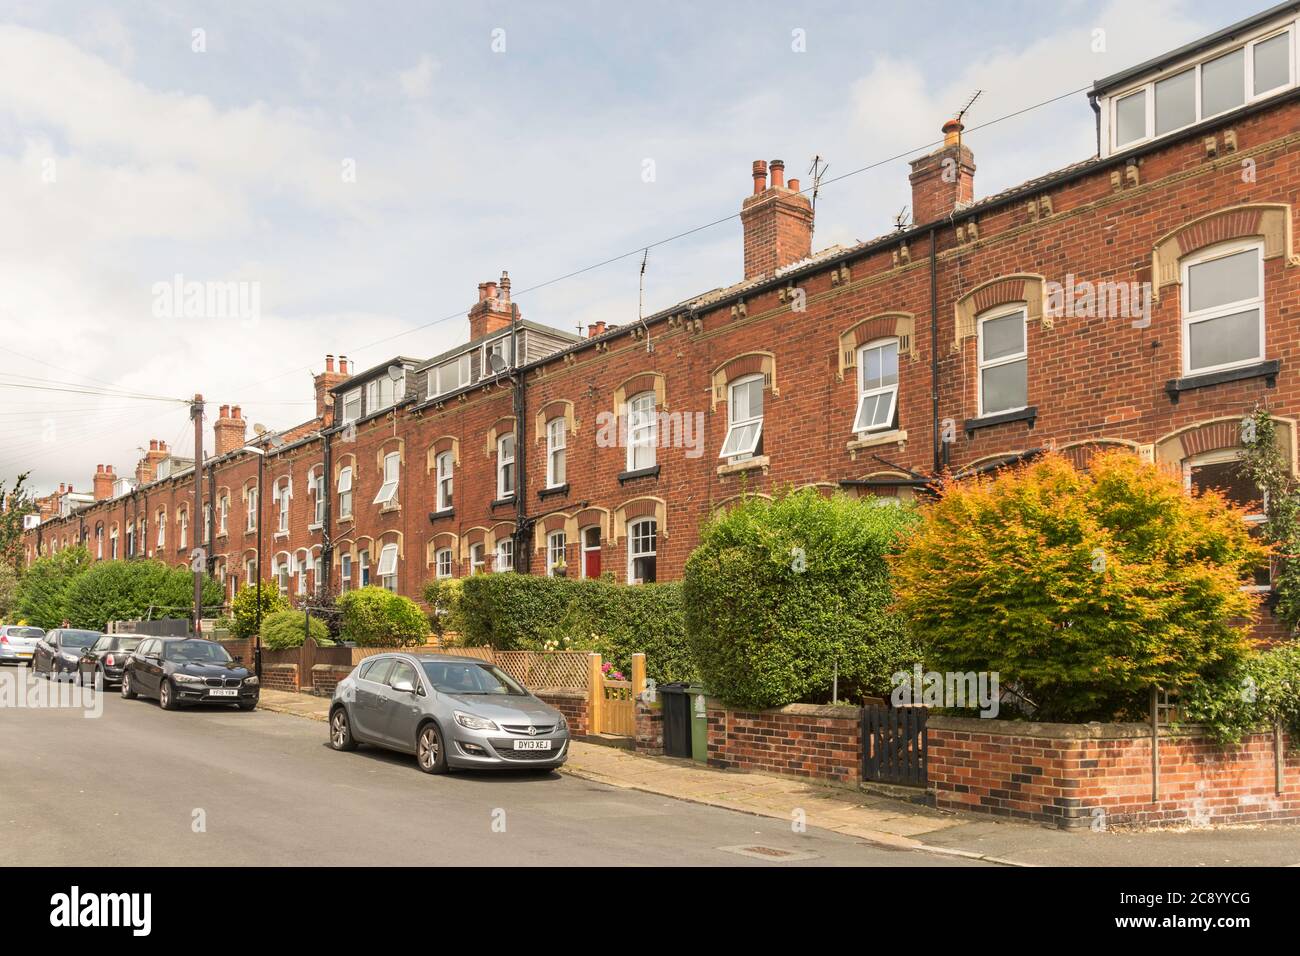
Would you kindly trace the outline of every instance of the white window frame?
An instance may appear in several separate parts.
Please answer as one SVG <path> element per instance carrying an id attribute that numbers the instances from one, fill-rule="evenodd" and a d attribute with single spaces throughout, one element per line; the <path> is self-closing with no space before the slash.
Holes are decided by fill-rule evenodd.
<path id="1" fill-rule="evenodd" d="M 1160 138 L 1174 135 L 1201 122 L 1280 94 L 1295 87 L 1297 79 L 1297 59 L 1300 55 L 1297 42 L 1296 20 L 1282 24 L 1272 24 L 1249 38 L 1236 38 L 1202 54 L 1199 58 L 1163 71 L 1139 84 L 1108 95 L 1106 118 L 1109 126 L 1107 132 L 1108 154 L 1127 150 Z M 1205 116 L 1202 104 L 1203 79 L 1202 66 L 1243 48 L 1243 105 L 1220 113 Z M 1159 134 L 1155 134 L 1155 84 L 1181 74 L 1189 69 L 1194 72 L 1194 118 L 1191 123 Z M 1284 34 L 1288 35 L 1289 75 L 1286 83 L 1259 94 L 1254 93 L 1254 55 L 1256 46 Z M 1118 105 L 1121 100 L 1140 92 L 1145 92 L 1145 115 L 1144 136 L 1122 143 L 1117 142 L 1118 122 Z"/>
<path id="2" fill-rule="evenodd" d="M 366 383 L 366 414 L 370 415 L 398 405 L 405 395 L 405 369 L 401 378 L 394 380 L 386 374 L 380 376 Z M 390 390 L 392 395 L 386 395 Z"/>
<path id="3" fill-rule="evenodd" d="M 246 558 L 244 562 L 245 580 L 246 587 L 254 585 L 255 569 L 255 559 L 251 558 Z"/>
<path id="4" fill-rule="evenodd" d="M 326 500 L 326 489 L 324 469 L 319 467 L 312 472 L 310 485 L 314 498 L 314 508 L 312 528 L 319 528 L 323 526 Z"/>
<path id="5" fill-rule="evenodd" d="M 229 495 L 227 493 L 220 496 L 218 503 L 218 522 L 219 534 L 224 536 L 228 534 L 228 523 Z"/>
<path id="6" fill-rule="evenodd" d="M 547 533 L 546 544 L 547 563 L 546 576 L 554 576 L 554 568 L 557 558 L 564 561 L 567 567 L 566 551 L 567 547 L 567 536 L 564 529 Z"/>
<path id="7" fill-rule="evenodd" d="M 346 424 L 359 420 L 361 416 L 361 409 L 362 389 L 358 387 L 345 393 L 341 397 L 342 412 L 341 417 L 341 423 Z"/>
<path id="8" fill-rule="evenodd" d="M 293 567 L 296 578 L 296 591 L 299 596 L 303 596 L 307 594 L 307 568 L 308 562 L 301 559 L 295 556 L 293 560 Z"/>
<path id="9" fill-rule="evenodd" d="M 339 496 L 339 520 L 351 519 L 353 513 L 353 466 L 343 466 L 339 472 L 337 484 L 337 492 Z"/>
<path id="10" fill-rule="evenodd" d="M 428 373 L 428 391 L 431 398 L 440 396 L 457 390 L 471 384 L 471 367 L 470 353 L 467 352 L 451 360 L 442 363 L 431 368 Z M 445 383 L 443 372 L 455 366 L 458 380 L 455 385 Z"/>
<path id="11" fill-rule="evenodd" d="M 200 544 L 205 544 L 212 540 L 211 532 L 212 530 L 212 510 L 210 502 L 204 502 L 202 509 L 203 519 L 203 537 Z"/>
<path id="12" fill-rule="evenodd" d="M 166 545 L 166 530 L 167 522 L 165 509 L 159 511 L 157 515 L 158 533 L 156 543 L 156 548 L 159 552 L 164 549 Z"/>
<path id="13" fill-rule="evenodd" d="M 292 487 L 291 480 L 287 478 L 281 478 L 276 481 L 273 493 L 278 506 L 277 519 L 277 533 L 288 533 L 289 527 L 289 507 L 292 496 Z"/>
<path id="14" fill-rule="evenodd" d="M 110 559 L 115 560 L 118 558 L 118 529 L 114 526 L 110 531 Z"/>
<path id="15" fill-rule="evenodd" d="M 564 416 L 557 416 L 546 423 L 547 437 L 547 488 L 555 488 L 564 485 L 567 480 L 567 422 Z M 557 478 L 557 471 L 564 471 L 563 479 Z"/>
<path id="16" fill-rule="evenodd" d="M 364 587 L 369 585 L 370 579 L 369 549 L 361 549 L 358 554 L 358 579 L 360 586 Z"/>
<path id="17" fill-rule="evenodd" d="M 95 530 L 96 548 L 96 556 L 97 560 L 102 560 L 104 555 L 104 535 L 102 526 L 97 526 Z"/>
<path id="18" fill-rule="evenodd" d="M 496 558 L 494 569 L 497 573 L 514 571 L 514 541 L 512 537 L 506 537 L 497 541 L 495 550 Z"/>
<path id="19" fill-rule="evenodd" d="M 517 478 L 516 459 L 518 451 L 514 433 L 510 432 L 497 438 L 497 500 L 503 500 L 515 495 L 517 491 Z M 505 448 L 508 441 L 511 448 L 509 458 L 505 458 Z M 507 488 L 507 475 L 509 479 L 510 488 Z"/>
<path id="20" fill-rule="evenodd" d="M 383 481 L 372 503 L 385 506 L 389 506 L 395 502 L 398 492 L 400 479 L 400 452 L 390 452 L 384 456 L 383 467 Z"/>
<path id="21" fill-rule="evenodd" d="M 246 511 L 246 531 L 249 532 L 256 530 L 256 526 L 258 511 L 258 505 L 259 487 L 255 486 L 248 489 L 246 495 L 247 504 Z"/>
<path id="22" fill-rule="evenodd" d="M 382 545 L 376 573 L 380 586 L 393 593 L 398 593 L 398 546 L 395 542 Z"/>
<path id="23" fill-rule="evenodd" d="M 435 462 L 436 490 L 436 510 L 440 512 L 452 509 L 454 502 L 454 456 L 452 451 L 445 451 L 436 455 Z"/>
<path id="24" fill-rule="evenodd" d="M 479 542 L 471 545 L 469 554 L 470 558 L 470 565 L 469 572 L 471 575 L 484 572 L 485 568 L 485 547 L 483 543 Z"/>
<path id="25" fill-rule="evenodd" d="M 345 553 L 340 556 L 341 577 L 340 580 L 340 593 L 346 593 L 350 590 L 351 586 L 353 559 L 350 553 Z"/>
<path id="26" fill-rule="evenodd" d="M 178 548 L 182 550 L 188 547 L 188 509 L 181 509 L 178 513 Z"/>
<path id="27" fill-rule="evenodd" d="M 858 382 L 858 400 L 854 415 L 854 432 L 860 435 L 893 430 L 898 410 L 898 394 L 901 375 L 901 366 L 898 362 L 898 356 L 900 343 L 898 337 L 888 337 L 867 342 L 857 350 Z M 866 354 L 871 351 L 887 349 L 890 345 L 894 345 L 896 369 L 894 385 L 876 386 L 869 388 L 865 385 L 866 377 Z M 856 427 L 867 399 L 887 393 L 891 394 L 885 423 L 862 429 Z"/>
<path id="28" fill-rule="evenodd" d="M 484 344 L 481 348 L 481 361 L 482 377 L 486 378 L 498 374 L 492 369 L 489 356 L 493 354 L 499 354 L 508 369 L 510 359 L 508 345 L 508 336 L 503 336 Z"/>
<path id="29" fill-rule="evenodd" d="M 644 391 L 632 396 L 625 404 L 625 414 L 627 422 L 627 439 L 626 470 L 631 471 L 639 471 L 654 467 L 657 463 L 658 431 L 658 410 L 657 397 L 654 391 Z M 638 449 L 648 449 L 649 463 L 636 461 L 636 457 Z"/>
<path id="30" fill-rule="evenodd" d="M 435 577 L 440 580 L 445 580 L 453 577 L 452 570 L 452 550 L 449 548 L 440 548 L 435 553 Z"/>
<path id="31" fill-rule="evenodd" d="M 1249 239 L 1219 243 L 1184 257 L 1180 263 L 1180 287 L 1182 369 L 1185 376 L 1208 374 L 1218 371 L 1252 365 L 1264 361 L 1266 340 L 1265 330 L 1266 320 L 1264 304 L 1264 246 L 1259 240 Z M 1259 314 L 1259 348 L 1256 356 L 1220 365 L 1191 368 L 1190 341 L 1190 326 L 1197 323 L 1250 310 L 1257 307 Z M 1258 297 L 1227 303 L 1195 313 L 1190 312 L 1190 269 L 1195 266 L 1251 250 L 1257 251 L 1258 261 Z"/>
<path id="32" fill-rule="evenodd" d="M 628 583 L 638 582 L 642 580 L 635 576 L 635 563 L 638 558 L 654 557 L 656 564 L 656 582 L 658 577 L 657 570 L 657 546 L 659 538 L 658 520 L 653 517 L 643 517 L 630 522 L 627 527 L 627 550 L 628 554 L 627 577 Z M 651 532 L 654 542 L 654 547 L 647 550 L 637 550 L 637 543 L 644 540 L 647 536 L 639 530 L 646 524 L 654 526 Z"/>
<path id="33" fill-rule="evenodd" d="M 761 372 L 742 376 L 728 383 L 727 394 L 727 430 L 719 456 L 731 462 L 738 462 L 752 459 L 761 444 L 765 421 L 766 403 L 766 396 L 763 396 L 763 414 L 742 419 L 734 419 L 735 407 L 735 396 L 737 389 L 755 382 L 760 383 L 760 394 L 765 390 L 765 377 Z M 732 453 L 727 451 L 734 433 L 740 429 L 754 424 L 758 426 L 749 445 L 739 446 Z"/>
<path id="34" fill-rule="evenodd" d="M 1029 407 L 1028 382 L 1028 320 L 1027 307 L 1023 302 L 1010 307 L 992 309 L 977 318 L 977 392 L 979 416 L 1009 414 Z M 986 412 L 983 382 L 983 375 L 985 370 L 1024 361 L 1026 368 L 1026 387 L 1025 404 L 1017 407 L 1001 409 L 991 412 Z M 983 356 L 984 326 L 987 322 L 1004 318 L 1016 314 L 1021 315 L 1022 339 L 1022 351 L 986 361 Z"/>

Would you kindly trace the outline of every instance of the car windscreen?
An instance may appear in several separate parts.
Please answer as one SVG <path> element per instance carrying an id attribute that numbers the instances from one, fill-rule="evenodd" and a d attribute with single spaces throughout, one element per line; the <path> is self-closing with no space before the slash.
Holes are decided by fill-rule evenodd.
<path id="1" fill-rule="evenodd" d="M 138 637 L 115 637 L 106 645 L 105 649 L 126 652 L 134 651 L 141 642 L 142 639 Z"/>
<path id="2" fill-rule="evenodd" d="M 60 635 L 62 647 L 88 647 L 103 636 L 101 632 L 78 630 L 61 630 Z"/>
<path id="3" fill-rule="evenodd" d="M 493 665 L 475 661 L 457 662 L 427 661 L 422 664 L 425 675 L 437 691 L 454 694 L 520 696 L 526 696 L 527 692 L 503 671 Z"/>
<path id="4" fill-rule="evenodd" d="M 7 628 L 5 632 L 7 636 L 18 639 L 39 639 L 43 637 L 45 633 L 43 629 L 32 627 L 27 627 L 16 626 Z"/>
<path id="5" fill-rule="evenodd" d="M 212 642 L 196 640 L 184 640 L 186 641 L 169 642 L 164 645 L 164 660 L 180 663 L 229 663 L 232 659 L 225 649 Z"/>

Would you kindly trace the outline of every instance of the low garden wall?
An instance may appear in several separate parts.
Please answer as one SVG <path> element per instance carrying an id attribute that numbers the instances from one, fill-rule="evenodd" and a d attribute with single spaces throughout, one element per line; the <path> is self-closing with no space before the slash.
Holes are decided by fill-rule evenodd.
<path id="1" fill-rule="evenodd" d="M 588 692 L 584 689 L 560 688 L 542 688 L 531 691 L 542 701 L 560 711 L 564 716 L 569 725 L 571 735 L 575 737 L 586 736 L 589 732 L 588 710 L 589 706 Z"/>
<path id="2" fill-rule="evenodd" d="M 1222 749 L 1193 726 L 1161 728 L 1158 744 L 1158 798 L 1154 800 L 1150 727 L 1144 724 L 1047 724 L 996 722 L 976 719 L 930 717 L 928 740 L 929 784 L 934 803 L 941 808 L 1034 820 L 1063 828 L 1236 823 L 1300 819 L 1300 755 L 1285 752 L 1288 742 L 1283 734 L 1280 787 L 1275 737 L 1271 732 L 1248 735 L 1239 745 Z"/>
<path id="3" fill-rule="evenodd" d="M 860 781 L 862 710 L 856 706 L 793 704 L 771 710 L 738 710 L 710 698 L 706 702 L 708 731 L 708 762 L 709 766 L 791 775 L 853 785 Z"/>

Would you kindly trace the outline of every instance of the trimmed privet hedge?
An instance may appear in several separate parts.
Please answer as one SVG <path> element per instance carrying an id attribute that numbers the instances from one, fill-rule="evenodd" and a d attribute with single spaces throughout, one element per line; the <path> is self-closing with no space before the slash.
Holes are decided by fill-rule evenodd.
<path id="1" fill-rule="evenodd" d="M 194 582 L 193 572 L 183 568 L 170 567 L 158 560 L 98 561 L 71 579 L 65 594 L 65 616 L 73 627 L 103 631 L 110 620 L 127 620 L 145 618 L 186 618 L 192 613 Z M 220 581 L 205 575 L 201 584 L 204 608 L 220 609 L 224 596 Z"/>
<path id="2" fill-rule="evenodd" d="M 261 636 L 263 645 L 273 650 L 301 647 L 305 639 L 305 613 L 297 610 L 281 610 L 263 618 Z M 321 618 L 313 617 L 310 621 L 311 636 L 318 646 L 329 646 L 333 643 L 329 638 L 329 629 Z"/>
<path id="3" fill-rule="evenodd" d="M 455 622 L 466 643 L 503 650 L 584 650 L 600 652 L 615 668 L 629 674 L 633 652 L 646 653 L 647 675 L 658 683 L 698 678 L 686 641 L 681 584 L 621 585 L 612 582 L 506 573 L 474 575 L 462 581 Z"/>
<path id="4" fill-rule="evenodd" d="M 838 493 L 828 498 L 813 488 L 778 495 L 774 500 L 746 496 L 708 523 L 686 565 L 683 592 L 690 647 L 709 692 L 732 704 L 760 709 L 796 702 L 829 702 L 837 667 L 840 700 L 858 701 L 866 694 L 888 696 L 894 672 L 909 670 L 920 657 L 907 635 L 902 618 L 891 609 L 893 598 L 886 558 L 902 532 L 916 524 L 915 514 L 905 507 L 886 507 Z"/>
<path id="5" fill-rule="evenodd" d="M 341 640 L 354 642 L 361 646 L 403 646 L 423 644 L 429 632 L 428 618 L 412 600 L 376 586 L 369 586 L 342 594 L 335 604 L 341 612 Z"/>

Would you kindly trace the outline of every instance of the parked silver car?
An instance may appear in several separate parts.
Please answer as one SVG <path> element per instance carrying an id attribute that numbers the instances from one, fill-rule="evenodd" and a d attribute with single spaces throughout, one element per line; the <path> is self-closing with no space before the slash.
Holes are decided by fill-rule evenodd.
<path id="1" fill-rule="evenodd" d="M 570 734 L 564 716 L 526 691 L 506 673 L 491 663 L 463 656 L 400 654 L 377 655 L 364 661 L 336 686 L 330 713 L 330 746 L 346 752 L 361 742 L 416 755 L 420 770 L 438 774 L 454 768 L 525 768 L 548 772 L 565 763 Z"/>
<path id="2" fill-rule="evenodd" d="M 45 631 L 41 628 L 15 625 L 2 625 L 0 629 L 0 663 L 31 663 L 36 646 L 45 635 Z"/>

